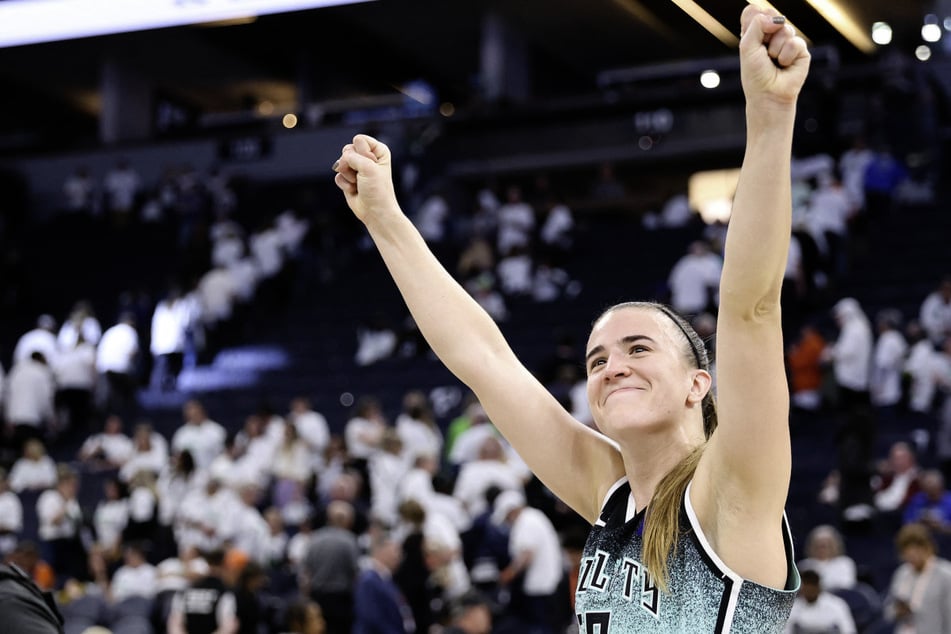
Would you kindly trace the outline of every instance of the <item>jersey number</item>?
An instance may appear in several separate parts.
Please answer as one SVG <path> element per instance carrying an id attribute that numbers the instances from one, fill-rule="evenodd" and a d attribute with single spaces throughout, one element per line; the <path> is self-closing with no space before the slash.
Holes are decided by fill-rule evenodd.
<path id="1" fill-rule="evenodd" d="M 584 620 L 585 634 L 608 634 L 611 612 L 588 612 L 583 616 Z M 582 617 L 579 613 L 578 618 L 580 623 Z"/>

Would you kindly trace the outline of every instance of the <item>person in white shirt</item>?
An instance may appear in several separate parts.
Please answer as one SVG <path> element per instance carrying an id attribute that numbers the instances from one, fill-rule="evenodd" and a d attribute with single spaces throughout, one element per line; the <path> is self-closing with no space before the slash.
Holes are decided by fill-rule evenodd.
<path id="1" fill-rule="evenodd" d="M 115 604 L 132 597 L 141 597 L 149 599 L 155 596 L 157 589 L 158 576 L 156 567 L 147 562 L 144 551 L 139 545 L 132 543 L 123 547 L 123 556 L 124 564 L 115 571 L 109 584 L 109 594 Z"/>
<path id="2" fill-rule="evenodd" d="M 150 383 L 153 389 L 174 390 L 183 365 L 186 346 L 186 335 L 195 318 L 194 308 L 189 300 L 183 296 L 179 288 L 172 287 L 166 297 L 158 302 L 154 310 L 151 325 L 150 351 L 154 359 L 153 372 Z"/>
<path id="3" fill-rule="evenodd" d="M 14 426 L 13 446 L 21 450 L 26 440 L 33 438 L 42 438 L 54 428 L 56 423 L 54 405 L 55 385 L 54 376 L 41 352 L 34 351 L 29 358 L 15 363 L 6 379 L 4 407 L 7 424 Z"/>
<path id="4" fill-rule="evenodd" d="M 80 335 L 72 347 L 61 348 L 53 371 L 57 389 L 55 396 L 58 426 L 61 431 L 69 430 L 73 432 L 88 433 L 93 406 L 93 393 L 95 389 L 97 376 L 95 365 L 96 347 L 88 342 Z"/>
<path id="5" fill-rule="evenodd" d="M 329 426 L 325 417 L 318 412 L 314 411 L 308 398 L 298 397 L 291 401 L 288 421 L 295 426 L 300 437 L 306 444 L 312 457 L 312 467 L 319 471 L 323 466 L 323 455 L 329 445 L 330 437 Z"/>
<path id="6" fill-rule="evenodd" d="M 124 482 L 129 482 L 141 471 L 147 471 L 156 477 L 164 469 L 169 459 L 168 443 L 162 435 L 154 431 L 150 423 L 138 423 L 132 437 L 133 451 L 131 457 L 120 467 L 119 476 Z"/>
<path id="7" fill-rule="evenodd" d="M 506 461 L 502 444 L 497 438 L 487 438 L 482 445 L 478 460 L 461 465 L 452 495 L 461 501 L 470 515 L 475 518 L 487 509 L 485 494 L 490 487 L 494 486 L 503 490 L 522 491 L 524 486 L 524 480 L 520 471 L 511 467 Z"/>
<path id="8" fill-rule="evenodd" d="M 881 417 L 892 417 L 902 396 L 902 378 L 908 346 L 901 330 L 902 315 L 897 309 L 884 309 L 877 314 L 876 323 L 879 334 L 873 353 L 873 363 L 870 381 L 870 395 L 872 403 L 878 408 Z"/>
<path id="9" fill-rule="evenodd" d="M 135 403 L 135 393 L 137 385 L 136 370 L 140 345 L 135 316 L 132 312 L 124 312 L 120 315 L 119 322 L 104 332 L 97 347 L 96 368 L 103 386 L 102 404 L 104 411 L 116 413 L 126 417 L 132 414 Z"/>
<path id="10" fill-rule="evenodd" d="M 13 360 L 14 365 L 20 361 L 30 358 L 33 352 L 41 352 L 48 363 L 53 363 L 58 353 L 58 344 L 56 334 L 56 320 L 51 315 L 43 314 L 37 320 L 36 328 L 29 331 L 20 337 L 14 349 Z"/>
<path id="11" fill-rule="evenodd" d="M 10 488 L 15 492 L 19 493 L 26 490 L 43 490 L 55 486 L 58 480 L 56 465 L 47 453 L 42 442 L 36 439 L 30 439 L 24 445 L 23 456 L 14 463 L 9 478 Z"/>
<path id="12" fill-rule="evenodd" d="M 698 314 L 707 310 L 711 303 L 716 303 L 722 264 L 721 258 L 712 252 L 708 244 L 702 241 L 696 241 L 689 246 L 688 251 L 673 267 L 668 278 L 671 295 L 670 303 L 680 313 L 686 315 Z"/>
<path id="13" fill-rule="evenodd" d="M 927 296 L 921 305 L 919 319 L 929 338 L 934 344 L 939 345 L 943 342 L 944 338 L 951 334 L 951 276 L 941 281 L 938 288 Z"/>
<path id="14" fill-rule="evenodd" d="M 506 524 L 510 526 L 509 549 L 512 559 L 510 564 L 499 573 L 499 583 L 504 586 L 511 584 L 518 576 L 523 575 L 522 589 L 526 598 L 521 613 L 517 615 L 527 626 L 541 632 L 555 632 L 559 630 L 558 612 L 554 607 L 555 594 L 564 573 L 563 557 L 559 538 L 551 522 L 543 512 L 526 504 L 523 493 L 515 491 L 505 491 L 496 498 L 491 520 L 498 525 Z"/>
<path id="15" fill-rule="evenodd" d="M 497 252 L 503 254 L 507 253 L 514 247 L 528 247 L 531 243 L 531 234 L 535 227 L 535 214 L 532 206 L 523 201 L 521 189 L 515 185 L 510 185 L 506 192 L 507 201 L 497 209 L 498 226 L 497 235 Z"/>
<path id="16" fill-rule="evenodd" d="M 380 450 L 376 452 L 369 458 L 368 463 L 370 494 L 370 511 L 373 518 L 382 522 L 389 527 L 395 525 L 398 519 L 398 492 L 400 484 L 408 471 L 408 467 L 403 456 L 403 444 L 400 437 L 394 429 L 387 429 L 381 440 Z"/>
<path id="17" fill-rule="evenodd" d="M 86 166 L 80 166 L 63 182 L 63 191 L 67 210 L 72 212 L 93 213 L 95 185 Z"/>
<path id="18" fill-rule="evenodd" d="M 396 431 L 403 444 L 403 456 L 407 466 L 413 465 L 417 456 L 422 454 L 433 455 L 438 455 L 442 454 L 443 438 L 425 394 L 418 390 L 411 390 L 404 395 L 403 400 L 402 411 L 397 417 L 395 425 Z"/>
<path id="19" fill-rule="evenodd" d="M 910 347 L 904 367 L 904 373 L 911 379 L 908 388 L 908 406 L 910 411 L 918 415 L 928 417 L 933 411 L 937 386 L 936 376 L 939 371 L 940 359 L 937 351 L 917 320 L 910 320 L 906 327 L 906 337 Z"/>
<path id="20" fill-rule="evenodd" d="M 785 628 L 785 634 L 797 634 L 809 632 L 834 632 L 838 634 L 856 634 L 857 630 L 848 604 L 841 598 L 824 590 L 817 571 L 806 569 L 801 574 L 801 588 L 799 594 L 795 600 Z"/>
<path id="21" fill-rule="evenodd" d="M 833 314 L 840 328 L 839 336 L 834 344 L 825 348 L 822 357 L 826 361 L 831 361 L 836 382 L 840 425 L 838 436 L 839 445 L 840 501 L 844 519 L 855 522 L 868 520 L 873 512 L 869 479 L 869 470 L 875 439 L 875 430 L 870 401 L 869 386 L 874 341 L 871 326 L 858 301 L 853 298 L 845 298 L 838 301 L 833 308 Z"/>
<path id="22" fill-rule="evenodd" d="M 189 450 L 192 454 L 198 469 L 203 470 L 207 468 L 215 457 L 222 451 L 226 434 L 223 427 L 216 422 L 208 418 L 206 411 L 199 401 L 192 399 L 184 403 L 183 410 L 185 422 L 172 436 L 171 447 L 173 451 L 178 452 Z"/>
<path id="23" fill-rule="evenodd" d="M 298 497 L 313 474 L 313 461 L 308 446 L 300 437 L 296 426 L 292 424 L 285 424 L 284 429 L 284 438 L 281 443 L 276 446 L 273 452 L 273 458 L 269 465 L 270 474 L 274 479 L 272 494 L 273 502 L 278 508 L 282 508 L 292 500 Z"/>
<path id="24" fill-rule="evenodd" d="M 130 166 L 129 162 L 124 158 L 119 160 L 114 168 L 107 172 L 103 182 L 103 186 L 107 199 L 108 209 L 113 214 L 115 222 L 124 223 L 132 210 L 140 187 L 140 178 L 136 170 Z"/>
<path id="25" fill-rule="evenodd" d="M 129 523 L 129 501 L 125 484 L 116 478 L 109 478 L 103 484 L 103 497 L 99 501 L 93 514 L 93 527 L 95 531 L 96 544 L 103 552 L 106 557 L 111 560 L 119 557 L 123 531 Z"/>
<path id="26" fill-rule="evenodd" d="M 63 324 L 59 331 L 57 338 L 58 347 L 62 350 L 74 347 L 77 343 L 80 336 L 94 346 L 98 344 L 102 333 L 101 326 L 90 303 L 84 299 L 75 304 L 68 318 Z"/>
<path id="27" fill-rule="evenodd" d="M 807 558 L 799 562 L 798 567 L 802 570 L 814 570 L 819 574 L 823 586 L 826 590 L 851 589 L 855 587 L 857 580 L 856 564 L 852 558 L 846 555 L 844 543 L 842 536 L 837 529 L 830 525 L 820 525 L 811 530 L 807 538 L 805 550 Z"/>
<path id="28" fill-rule="evenodd" d="M 23 511 L 22 504 L 17 494 L 10 489 L 8 475 L 5 469 L 0 468 L 0 559 L 4 558 L 16 547 L 23 529 Z"/>
<path id="29" fill-rule="evenodd" d="M 359 399 L 355 407 L 354 416 L 349 419 L 344 428 L 344 436 L 348 454 L 354 460 L 364 462 L 379 449 L 380 443 L 387 425 L 379 402 L 374 397 L 364 397 Z"/>
<path id="30" fill-rule="evenodd" d="M 79 456 L 80 461 L 86 465 L 96 469 L 119 469 L 135 454 L 135 449 L 132 439 L 123 433 L 123 426 L 122 419 L 115 415 L 111 415 L 106 418 L 102 432 L 88 437 L 80 447 Z"/>
<path id="31" fill-rule="evenodd" d="M 50 554 L 49 563 L 62 579 L 74 578 L 79 579 L 87 578 L 86 550 L 80 537 L 82 514 L 77 498 L 80 483 L 78 474 L 66 465 L 59 465 L 57 469 L 57 482 L 55 488 L 48 489 L 41 494 L 37 500 L 36 509 L 39 525 L 38 531 L 40 540 L 46 544 Z"/>

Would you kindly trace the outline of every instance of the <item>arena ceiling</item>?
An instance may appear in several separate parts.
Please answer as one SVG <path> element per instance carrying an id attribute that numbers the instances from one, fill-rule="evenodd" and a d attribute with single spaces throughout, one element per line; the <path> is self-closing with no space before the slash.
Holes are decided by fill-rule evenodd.
<path id="1" fill-rule="evenodd" d="M 292 107 L 305 85 L 309 103 L 396 93 L 407 81 L 422 78 L 434 86 L 441 99 L 465 104 L 475 95 L 479 73 L 481 23 L 489 12 L 499 17 L 526 47 L 535 95 L 577 94 L 596 91 L 596 77 L 602 70 L 732 54 L 731 49 L 680 8 L 684 0 L 380 0 L 369 2 L 260 17 L 227 25 L 180 27 L 0 49 L 0 87 L 6 97 L 0 101 L 0 151 L 30 151 L 44 146 L 95 141 L 97 117 L 102 104 L 99 88 L 103 60 L 114 59 L 142 76 L 156 92 L 185 103 L 204 114 L 236 112 L 268 103 L 278 109 Z M 917 0 L 828 0 L 867 33 L 873 21 L 888 21 L 895 31 L 894 45 L 912 50 L 919 43 L 922 18 L 936 3 Z M 772 2 L 816 45 L 833 44 L 846 59 L 877 55 L 862 51 L 840 33 L 813 7 L 819 0 L 776 0 Z M 744 0 L 698 0 L 697 4 L 728 29 L 736 31 Z"/>

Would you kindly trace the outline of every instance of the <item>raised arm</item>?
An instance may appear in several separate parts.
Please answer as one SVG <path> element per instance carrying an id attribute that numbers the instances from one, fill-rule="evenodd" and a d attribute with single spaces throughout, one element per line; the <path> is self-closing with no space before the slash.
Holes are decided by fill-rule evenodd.
<path id="1" fill-rule="evenodd" d="M 603 492 L 624 472 L 619 453 L 605 438 L 573 419 L 518 360 L 491 318 L 435 259 L 415 227 L 399 208 L 393 189 L 389 149 L 371 136 L 358 135 L 342 152 L 335 179 L 352 211 L 365 225 L 423 335 L 443 363 L 478 396 L 489 417 L 534 472 L 552 491 L 580 514 L 593 522 L 597 515 Z"/>
<path id="2" fill-rule="evenodd" d="M 791 470 L 791 451 L 788 424 L 789 397 L 784 368 L 780 307 L 780 294 L 791 231 L 790 160 L 797 96 L 807 74 L 810 59 L 803 40 L 773 12 L 749 6 L 743 11 L 740 49 L 742 82 L 746 98 L 747 144 L 726 241 L 721 282 L 717 334 L 717 372 L 719 424 L 698 467 L 697 480 L 705 490 L 705 500 L 717 500 L 718 508 L 707 510 L 734 543 L 747 535 L 725 527 L 734 523 L 768 534 L 770 547 L 783 547 L 778 529 L 787 494 Z"/>

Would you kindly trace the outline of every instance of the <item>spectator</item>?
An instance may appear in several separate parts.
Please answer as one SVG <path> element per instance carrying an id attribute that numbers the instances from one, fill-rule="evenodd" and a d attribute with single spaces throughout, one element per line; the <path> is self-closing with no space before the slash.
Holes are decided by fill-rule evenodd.
<path id="1" fill-rule="evenodd" d="M 355 616 L 353 634 L 396 633 L 410 634 L 416 631 L 411 610 L 391 577 L 403 559 L 400 544 L 388 535 L 381 535 L 374 538 L 370 548 L 370 558 L 367 568 L 360 573 L 354 593 Z"/>
<path id="2" fill-rule="evenodd" d="M 157 592 L 157 569 L 147 562 L 144 549 L 140 544 L 131 543 L 126 545 L 123 549 L 123 565 L 117 569 L 108 585 L 108 593 L 111 597 L 113 602 L 117 603 L 133 597 L 140 597 L 151 600 Z"/>
<path id="3" fill-rule="evenodd" d="M 812 570 L 804 570 L 801 574 L 801 587 L 792 609 L 784 631 L 788 634 L 796 634 L 808 632 L 834 632 L 838 634 L 854 634 L 858 631 L 848 605 L 844 600 L 826 591 L 823 587 L 818 573 Z"/>
<path id="4" fill-rule="evenodd" d="M 209 569 L 208 574 L 191 583 L 189 587 L 176 594 L 172 604 L 167 624 L 168 634 L 236 634 L 238 628 L 236 599 L 224 581 L 224 553 L 218 549 L 205 556 Z"/>
<path id="5" fill-rule="evenodd" d="M 516 185 L 510 185 L 506 191 L 506 202 L 498 208 L 497 215 L 498 220 L 497 241 L 496 247 L 497 253 L 506 254 L 514 247 L 529 247 L 531 243 L 532 232 L 535 227 L 535 213 L 532 207 L 523 200 L 521 188 Z"/>
<path id="6" fill-rule="evenodd" d="M 105 176 L 103 186 L 106 196 L 108 209 L 111 214 L 116 225 L 122 225 L 127 222 L 135 204 L 140 187 L 140 178 L 135 169 L 131 167 L 127 159 L 121 158 L 111 170 Z"/>
<path id="7" fill-rule="evenodd" d="M 37 500 L 36 510 L 39 523 L 39 536 L 50 554 L 49 563 L 65 583 L 67 579 L 87 580 L 88 576 L 86 560 L 86 551 L 80 536 L 80 529 L 82 522 L 82 513 L 77 500 L 79 485 L 79 476 L 66 465 L 60 465 L 57 469 L 57 481 L 56 486 L 43 492 Z"/>
<path id="8" fill-rule="evenodd" d="M 491 608 L 486 599 L 475 591 L 471 591 L 451 602 L 449 608 L 449 624 L 442 634 L 489 634 L 492 630 L 492 615 Z"/>
<path id="9" fill-rule="evenodd" d="M 0 561 L 4 560 L 16 547 L 22 534 L 23 526 L 23 508 L 19 496 L 11 490 L 6 469 L 0 468 Z"/>
<path id="10" fill-rule="evenodd" d="M 876 436 L 875 422 L 872 416 L 869 391 L 870 372 L 873 349 L 873 337 L 870 325 L 858 301 L 852 298 L 846 298 L 837 302 L 832 310 L 841 331 L 833 346 L 825 348 L 824 359 L 831 360 L 837 389 L 836 396 L 839 415 L 839 430 L 837 436 L 839 455 L 839 470 L 841 477 L 840 500 L 844 519 L 853 522 L 867 521 L 873 513 L 868 482 L 870 477 L 869 466 Z"/>
<path id="11" fill-rule="evenodd" d="M 872 370 L 870 380 L 870 397 L 872 402 L 879 410 L 880 420 L 893 420 L 897 414 L 897 408 L 902 396 L 901 382 L 908 346 L 901 330 L 902 315 L 897 309 L 886 309 L 878 313 L 876 321 L 879 336 L 874 348 Z"/>
<path id="12" fill-rule="evenodd" d="M 829 525 L 821 525 L 816 527 L 809 533 L 806 544 L 805 551 L 807 558 L 798 563 L 801 570 L 814 570 L 819 574 L 823 588 L 830 591 L 854 588 L 857 582 L 856 565 L 853 559 L 846 555 L 844 542 L 838 530 Z"/>
<path id="13" fill-rule="evenodd" d="M 951 563 L 938 557 L 935 542 L 929 530 L 921 524 L 910 524 L 901 528 L 895 540 L 898 553 L 904 562 L 893 574 L 885 605 L 885 617 L 896 624 L 896 632 L 934 633 L 951 631 L 951 603 L 948 599 L 951 594 Z"/>
<path id="14" fill-rule="evenodd" d="M 132 440 L 133 446 L 133 451 L 131 456 L 120 469 L 119 476 L 124 482 L 129 482 L 141 471 L 146 471 L 157 477 L 163 470 L 167 464 L 169 459 L 167 442 L 162 435 L 154 431 L 150 423 L 146 422 L 141 422 L 136 425 Z"/>
<path id="15" fill-rule="evenodd" d="M 120 468 L 135 455 L 135 447 L 132 439 L 123 433 L 121 418 L 115 415 L 110 415 L 106 419 L 101 433 L 91 435 L 83 442 L 79 452 L 79 459 L 83 465 L 94 470 L 104 469 L 108 470 Z"/>
<path id="16" fill-rule="evenodd" d="M 85 165 L 77 167 L 66 179 L 63 184 L 63 190 L 67 212 L 93 214 L 94 208 L 95 184 L 89 173 L 88 169 Z"/>
<path id="17" fill-rule="evenodd" d="M 920 491 L 911 497 L 904 511 L 904 520 L 906 524 L 919 523 L 930 529 L 934 534 L 943 535 L 951 534 L 951 492 L 947 491 L 943 474 L 937 469 L 928 469 L 920 476 Z"/>
<path id="18" fill-rule="evenodd" d="M 813 325 L 807 324 L 801 328 L 799 339 L 791 345 L 787 353 L 787 362 L 790 372 L 791 394 L 791 402 L 797 408 L 813 412 L 822 406 L 822 388 L 823 374 L 821 364 L 822 354 L 826 346 L 826 342 L 817 329 Z"/>
<path id="19" fill-rule="evenodd" d="M 461 502 L 472 518 L 484 512 L 487 506 L 486 493 L 493 486 L 502 490 L 519 492 L 523 491 L 524 479 L 521 471 L 511 466 L 506 460 L 502 443 L 497 437 L 486 437 L 482 444 L 477 460 L 465 463 L 461 465 L 454 487 L 453 496 Z"/>
<path id="20" fill-rule="evenodd" d="M 717 298 L 722 262 L 721 258 L 712 252 L 708 244 L 702 241 L 695 241 L 689 246 L 688 251 L 673 267 L 668 278 L 668 283 L 671 294 L 670 303 L 677 311 L 685 315 L 694 315 L 716 306 L 718 302 Z"/>
<path id="21" fill-rule="evenodd" d="M 166 296 L 156 304 L 153 314 L 151 324 L 150 351 L 154 360 L 151 388 L 169 391 L 176 389 L 178 375 L 183 367 L 186 348 L 186 340 L 187 332 L 191 327 L 195 317 L 191 302 L 183 296 L 179 287 L 172 287 Z"/>
<path id="22" fill-rule="evenodd" d="M 100 376 L 101 396 L 100 403 L 106 413 L 115 413 L 127 418 L 135 414 L 135 394 L 138 382 L 136 371 L 139 349 L 139 337 L 136 328 L 136 319 L 134 313 L 126 311 L 120 315 L 119 322 L 104 332 L 97 348 L 96 369 Z"/>
<path id="23" fill-rule="evenodd" d="M 96 385 L 96 348 L 80 335 L 73 346 L 60 349 L 56 364 L 52 369 L 57 389 L 54 399 L 57 414 L 56 418 L 60 432 L 65 431 L 84 434 L 88 433 L 93 406 L 93 395 Z"/>
<path id="24" fill-rule="evenodd" d="M 59 331 L 57 342 L 60 350 L 69 349 L 73 347 L 78 343 L 80 336 L 91 345 L 95 346 L 99 343 L 102 332 L 100 324 L 89 301 L 81 300 L 76 303 L 67 319 L 63 324 Z"/>
<path id="25" fill-rule="evenodd" d="M 129 507 L 128 492 L 125 484 L 116 478 L 109 478 L 103 484 L 104 495 L 97 503 L 93 516 L 93 527 L 95 531 L 96 544 L 109 562 L 120 557 L 123 533 L 129 521 Z"/>
<path id="26" fill-rule="evenodd" d="M 225 432 L 223 427 L 209 418 L 205 409 L 201 403 L 194 399 L 190 399 L 183 405 L 183 415 L 186 422 L 172 435 L 171 446 L 172 450 L 176 452 L 187 450 L 191 452 L 197 468 L 201 470 L 206 469 L 212 461 L 223 449 L 225 437 Z"/>
<path id="27" fill-rule="evenodd" d="M 505 491 L 495 499 L 492 521 L 498 525 L 506 524 L 510 527 L 509 546 L 511 561 L 507 567 L 500 571 L 499 582 L 502 586 L 514 586 L 517 579 L 521 579 L 520 587 L 512 589 L 523 597 L 524 603 L 515 615 L 528 631 L 552 634 L 563 630 L 565 624 L 556 622 L 556 617 L 561 612 L 555 608 L 556 591 L 564 574 L 560 541 L 550 521 L 540 510 L 526 505 L 523 494 L 516 491 Z"/>
<path id="28" fill-rule="evenodd" d="M 274 451 L 272 460 L 270 464 L 270 473 L 273 477 L 272 501 L 279 508 L 283 508 L 294 499 L 298 499 L 303 491 L 306 484 L 314 473 L 311 455 L 307 444 L 300 438 L 297 427 L 293 424 L 284 424 L 284 437 Z"/>
<path id="29" fill-rule="evenodd" d="M 36 439 L 30 439 L 24 445 L 22 457 L 15 462 L 10 473 L 9 485 L 13 492 L 19 493 L 28 490 L 41 491 L 55 486 L 57 482 L 57 468 L 51 457 L 47 453 L 43 443 Z"/>
<path id="30" fill-rule="evenodd" d="M 285 613 L 285 626 L 288 634 L 324 634 L 328 632 L 327 625 L 320 607 L 316 602 L 305 600 L 299 600 L 290 604 Z"/>
<path id="31" fill-rule="evenodd" d="M 917 320 L 911 320 L 906 327 L 906 335 L 910 348 L 904 367 L 904 373 L 908 382 L 906 386 L 908 406 L 909 410 L 922 419 L 929 420 L 934 407 L 937 383 L 936 378 L 940 370 L 940 358 L 933 343 L 928 338 Z"/>
<path id="32" fill-rule="evenodd" d="M 288 417 L 288 421 L 296 427 L 299 436 L 307 446 L 312 457 L 312 468 L 319 470 L 324 466 L 323 455 L 329 446 L 330 438 L 329 426 L 325 417 L 313 409 L 311 402 L 306 397 L 297 397 L 292 400 Z"/>
<path id="33" fill-rule="evenodd" d="M 258 563 L 250 560 L 241 570 L 235 583 L 236 613 L 239 624 L 237 634 L 259 634 L 267 621 L 267 607 L 260 593 L 269 581 L 265 569 Z"/>
<path id="34" fill-rule="evenodd" d="M 29 331 L 20 337 L 14 349 L 13 364 L 30 358 L 33 352 L 40 352 L 48 363 L 53 363 L 58 353 L 58 344 L 56 334 L 56 320 L 48 314 L 43 314 L 37 320 L 36 328 Z"/>
<path id="35" fill-rule="evenodd" d="M 322 609 L 329 634 L 347 634 L 351 632 L 353 620 L 354 590 L 359 552 L 356 537 L 351 531 L 354 520 L 353 506 L 337 499 L 327 506 L 327 525 L 314 532 L 300 565 L 300 583 L 304 594 L 308 594 Z"/>
<path id="36" fill-rule="evenodd" d="M 34 351 L 29 358 L 15 363 L 6 379 L 4 406 L 7 424 L 13 427 L 13 446 L 21 450 L 28 439 L 41 439 L 56 428 L 56 423 L 54 406 L 55 381 L 46 359 L 41 352 Z"/>
<path id="37" fill-rule="evenodd" d="M 411 466 L 419 455 L 441 455 L 443 443 L 442 434 L 436 422 L 434 414 L 427 398 L 423 392 L 418 390 L 411 390 L 404 395 L 401 413 L 397 416 L 395 424 L 396 432 L 403 444 L 403 457 L 407 465 Z"/>
<path id="38" fill-rule="evenodd" d="M 874 502 L 876 507 L 879 511 L 888 513 L 895 512 L 902 513 L 910 500 L 919 490 L 917 461 L 911 446 L 904 442 L 896 442 L 891 446 L 887 460 L 882 463 L 879 468 L 880 481 L 875 488 Z"/>
<path id="39" fill-rule="evenodd" d="M 921 305 L 919 317 L 921 325 L 924 329 L 929 339 L 936 345 L 940 345 L 947 336 L 951 335 L 951 277 L 946 277 L 934 291 L 927 295 Z"/>

